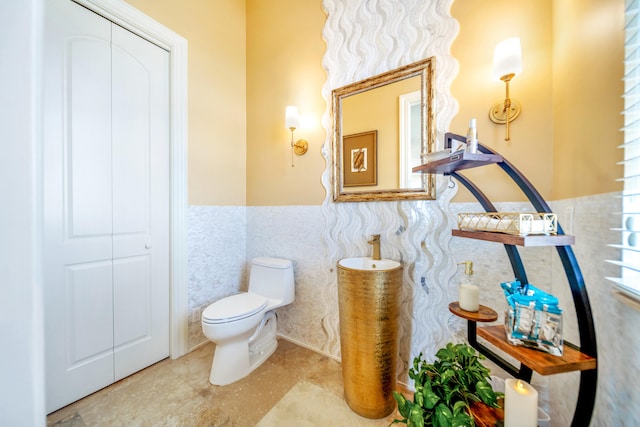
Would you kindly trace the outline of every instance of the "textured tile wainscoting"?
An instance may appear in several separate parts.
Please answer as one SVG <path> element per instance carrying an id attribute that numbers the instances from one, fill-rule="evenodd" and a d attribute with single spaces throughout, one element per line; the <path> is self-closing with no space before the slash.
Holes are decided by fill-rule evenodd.
<path id="1" fill-rule="evenodd" d="M 319 206 L 290 206 L 286 207 L 248 207 L 247 233 L 249 240 L 247 251 L 247 260 L 260 256 L 270 256 L 293 260 L 296 289 L 295 303 L 277 310 L 279 333 L 294 341 L 319 351 L 324 348 L 326 341 L 322 326 L 322 320 L 325 308 L 320 297 L 323 291 L 322 287 L 326 273 L 322 269 L 323 260 L 326 255 L 322 240 L 322 234 L 324 223 Z"/>
<path id="2" fill-rule="evenodd" d="M 610 229 L 621 226 L 621 200 L 618 193 L 605 194 L 560 201 L 552 203 L 552 208 L 558 213 L 561 224 L 567 224 L 565 232 L 576 236 L 576 243 L 573 248 L 581 268 L 589 295 L 594 321 L 598 346 L 598 389 L 592 426 L 640 426 L 640 396 L 637 392 L 637 386 L 640 382 L 640 341 L 638 337 L 637 328 L 640 323 L 640 306 L 627 302 L 613 290 L 612 283 L 606 280 L 606 276 L 619 276 L 619 269 L 604 260 L 609 259 L 619 259 L 619 251 L 606 245 L 619 242 L 619 233 Z M 551 414 L 554 426 L 568 426 L 574 410 L 576 392 L 580 375 L 573 373 L 551 377 L 551 398 L 554 403 Z M 571 309 L 571 298 L 558 257 L 554 257 L 553 289 L 567 311 L 567 320 L 575 319 Z M 578 343 L 575 322 L 566 321 L 565 336 Z"/>
<path id="3" fill-rule="evenodd" d="M 194 206 L 189 207 L 188 259 L 189 279 L 189 348 L 193 348 L 206 340 L 201 330 L 201 312 L 211 303 L 241 290 L 246 290 L 246 248 L 247 242 L 246 207 Z"/>

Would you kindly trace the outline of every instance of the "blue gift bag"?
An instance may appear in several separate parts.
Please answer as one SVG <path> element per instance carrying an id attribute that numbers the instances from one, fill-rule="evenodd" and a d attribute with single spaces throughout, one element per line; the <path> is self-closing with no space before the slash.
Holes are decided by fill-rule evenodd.
<path id="1" fill-rule="evenodd" d="M 522 284 L 519 280 L 501 283 L 501 287 L 503 288 L 509 307 L 505 315 L 505 329 L 508 341 L 514 345 L 521 345 L 543 351 L 558 356 L 563 355 L 562 320 L 562 311 L 558 306 L 558 299 L 554 296 L 537 288 L 530 284 Z"/>

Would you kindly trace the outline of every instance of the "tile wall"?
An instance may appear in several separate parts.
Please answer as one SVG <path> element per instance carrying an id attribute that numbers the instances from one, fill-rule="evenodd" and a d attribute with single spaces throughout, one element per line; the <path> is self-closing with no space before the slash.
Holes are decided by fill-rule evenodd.
<path id="1" fill-rule="evenodd" d="M 552 209 L 557 212 L 567 234 L 576 235 L 576 243 L 573 248 L 583 274 L 588 292 L 595 325 L 598 351 L 598 390 L 592 426 L 625 426 L 640 425 L 640 395 L 635 391 L 640 380 L 640 345 L 637 328 L 640 323 L 640 306 L 615 292 L 606 277 L 619 276 L 618 268 L 603 260 L 610 259 L 619 259 L 619 251 L 607 245 L 619 242 L 619 233 L 610 229 L 621 226 L 621 199 L 613 193 L 561 201 L 552 203 Z M 572 373 L 550 377 L 554 425 L 561 426 L 568 425 L 575 406 L 576 389 L 579 383 L 579 374 Z M 560 299 L 566 311 L 565 336 L 573 342 L 579 342 L 572 309 L 569 288 L 564 280 L 559 259 L 555 256 L 552 260 L 553 266 L 553 291 Z"/>
<path id="2" fill-rule="evenodd" d="M 189 306 L 188 345 L 191 350 L 206 340 L 201 331 L 201 313 L 211 303 L 221 298 L 246 289 L 246 272 L 245 263 L 246 259 L 247 235 L 246 207 L 224 207 L 190 206 L 188 216 L 188 242 Z"/>
<path id="3" fill-rule="evenodd" d="M 190 207 L 190 308 L 194 322 L 190 324 L 190 347 L 203 343 L 199 320 L 201 309 L 219 298 L 245 288 L 247 260 L 264 255 L 293 259 L 296 278 L 296 301 L 291 305 L 278 310 L 279 332 L 284 337 L 323 354 L 339 359 L 339 344 L 335 263 L 331 254 L 341 253 L 346 256 L 345 243 L 336 238 L 331 244 L 325 235 L 332 232 L 320 206 L 288 206 L 284 207 Z M 617 295 L 604 277 L 618 275 L 616 268 L 602 261 L 617 257 L 617 250 L 606 245 L 617 240 L 616 232 L 609 230 L 617 226 L 620 217 L 610 213 L 618 210 L 619 200 L 614 193 L 550 203 L 566 233 L 577 236 L 574 248 L 590 297 L 598 339 L 599 369 L 598 393 L 593 425 L 604 426 L 640 425 L 640 397 L 634 391 L 640 380 L 639 356 L 640 343 L 633 328 L 640 323 L 640 307 Z M 451 237 L 439 243 L 434 241 L 426 244 L 426 259 L 432 256 L 450 256 L 448 274 L 440 277 L 427 275 L 415 262 L 424 255 L 412 251 L 413 244 L 395 227 L 386 234 L 383 229 L 383 256 L 402 260 L 405 264 L 403 339 L 402 367 L 398 369 L 402 380 L 408 363 L 421 351 L 431 358 L 435 350 L 448 341 L 464 341 L 466 334 L 466 323 L 448 312 L 447 303 L 455 299 L 456 286 L 463 270 L 454 264 L 467 260 L 474 261 L 475 278 L 482 288 L 481 303 L 503 312 L 506 304 L 498 283 L 514 276 L 502 245 Z M 578 343 L 570 293 L 560 262 L 553 248 L 525 248 L 520 251 L 530 282 L 557 295 L 565 312 L 565 338 Z M 552 414 L 552 426 L 567 426 L 574 411 L 579 374 L 563 374 L 547 377 L 534 376 L 534 385 L 541 389 L 542 404 Z M 450 231 L 456 213 L 482 211 L 476 203 L 452 203 L 445 222 Z M 370 248 L 365 243 L 368 224 L 362 224 L 362 235 L 349 256 L 368 255 Z M 502 203 L 497 206 L 501 211 L 532 210 L 526 203 Z M 426 238 L 430 224 L 417 219 L 413 227 Z"/>

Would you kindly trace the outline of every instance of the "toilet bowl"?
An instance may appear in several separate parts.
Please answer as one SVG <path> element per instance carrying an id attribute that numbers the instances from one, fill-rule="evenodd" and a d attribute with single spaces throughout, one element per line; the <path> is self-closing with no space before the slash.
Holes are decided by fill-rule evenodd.
<path id="1" fill-rule="evenodd" d="M 235 294 L 224 298 L 208 306 L 202 313 L 202 329 L 205 337 L 216 344 L 209 380 L 213 385 L 226 385 L 242 379 L 263 363 L 277 349 L 277 319 L 274 310 L 294 301 L 294 283 L 292 262 L 284 259 L 261 257 L 253 260 L 251 266 L 248 291 Z"/>

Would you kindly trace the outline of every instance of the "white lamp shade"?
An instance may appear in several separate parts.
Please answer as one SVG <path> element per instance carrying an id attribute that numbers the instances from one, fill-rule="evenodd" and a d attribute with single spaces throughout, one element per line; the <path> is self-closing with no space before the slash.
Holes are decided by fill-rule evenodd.
<path id="1" fill-rule="evenodd" d="M 299 126 L 299 119 L 298 108 L 295 106 L 287 106 L 286 109 L 286 127 L 289 128 L 298 128 Z"/>
<path id="2" fill-rule="evenodd" d="M 493 75 L 498 81 L 502 77 L 509 74 L 518 75 L 522 70 L 522 59 L 520 38 L 516 37 L 507 39 L 501 42 L 496 46 L 494 54 L 493 71 Z"/>

